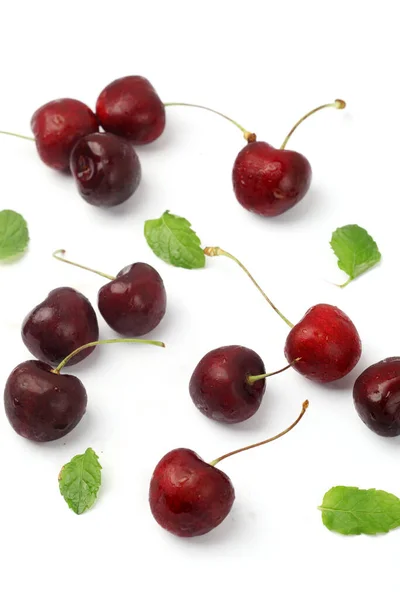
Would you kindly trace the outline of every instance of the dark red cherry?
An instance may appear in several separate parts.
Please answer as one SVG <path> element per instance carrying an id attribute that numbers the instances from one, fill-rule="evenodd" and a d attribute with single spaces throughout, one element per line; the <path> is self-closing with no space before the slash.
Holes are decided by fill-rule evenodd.
<path id="1" fill-rule="evenodd" d="M 225 473 L 205 462 L 194 451 L 183 448 L 178 448 L 165 455 L 155 468 L 150 485 L 149 499 L 151 511 L 155 519 L 163 528 L 180 537 L 190 537 L 202 535 L 207 533 L 219 525 L 228 515 L 232 507 L 235 497 L 234 489 L 230 480 Z"/>
<path id="2" fill-rule="evenodd" d="M 264 379 L 249 384 L 248 379 L 249 375 L 259 375 L 265 373 L 265 366 L 259 355 L 252 350 L 238 345 L 219 347 L 209 352 L 200 360 L 191 377 L 189 387 L 190 395 L 196 407 L 205 415 L 214 420 L 226 423 L 237 423 L 245 420 L 254 415 L 260 406 L 265 390 L 266 383 Z"/>
<path id="3" fill-rule="evenodd" d="M 69 287 L 63 287 L 52 290 L 45 300 L 34 308 L 26 317 L 22 326 L 22 339 L 29 350 L 36 358 L 53 366 L 57 366 L 62 360 L 74 350 L 89 342 L 97 341 L 99 336 L 99 329 L 96 315 L 89 301 L 84 295 Z M 84 350 L 71 359 L 70 365 L 76 364 L 93 352 L 94 347 Z"/>
<path id="4" fill-rule="evenodd" d="M 300 322 L 294 325 L 286 339 L 285 355 L 289 363 L 298 360 L 292 367 L 309 379 L 323 383 L 335 381 L 347 375 L 357 364 L 361 356 L 362 348 L 360 337 L 354 325 L 347 315 L 338 308 L 328 304 L 318 304 L 308 310 Z"/>
<path id="5" fill-rule="evenodd" d="M 31 120 L 31 128 L 33 132 L 38 153 L 43 162 L 50 167 L 62 171 L 69 170 L 71 152 L 77 141 L 90 133 L 97 132 L 99 128 L 97 118 L 88 106 L 78 100 L 67 98 L 63 98 L 47 103 L 36 110 Z"/>
<path id="6" fill-rule="evenodd" d="M 130 265 L 121 270 L 113 281 L 104 285 L 99 291 L 98 298 L 98 307 L 104 319 L 112 329 L 122 335 L 132 337 L 145 335 L 154 329 L 161 321 L 166 311 L 166 294 L 163 281 L 158 272 L 148 264 L 139 262 Z"/>
<path id="7" fill-rule="evenodd" d="M 276 216 L 288 210 L 300 201 L 305 195 L 309 189 L 312 177 L 311 165 L 303 155 L 297 152 L 283 149 L 278 149 L 264 142 L 255 141 L 244 147 L 239 153 L 234 163 L 232 175 L 234 191 L 237 199 L 247 210 L 263 216 Z"/>
<path id="8" fill-rule="evenodd" d="M 158 138 L 162 133 L 165 127 L 165 108 L 154 88 L 146 78 L 139 76 L 126 76 L 118 79 L 109 84 L 99 95 L 96 105 L 96 114 L 104 130 L 126 138 L 135 144 L 147 144 Z"/>
<path id="9" fill-rule="evenodd" d="M 373 364 L 362 372 L 355 382 L 353 390 L 354 403 L 358 414 L 367 427 L 379 435 L 387 437 L 392 437 L 400 435 L 400 357 L 390 357 Z"/>
<path id="10" fill-rule="evenodd" d="M 141 166 L 137 154 L 129 141 L 110 133 L 93 133 L 80 139 L 73 148 L 70 160 L 70 168 L 81 196 L 89 203 L 96 206 L 113 206 L 121 204 L 130 198 L 138 188 L 141 178 Z"/>
<path id="11" fill-rule="evenodd" d="M 29 360 L 18 365 L 11 373 L 6 383 L 4 393 L 4 402 L 6 415 L 13 429 L 20 435 L 30 440 L 38 442 L 46 442 L 59 439 L 73 430 L 82 418 L 86 410 L 87 402 L 87 397 L 85 389 L 79 379 L 71 375 L 62 375 L 52 372 L 51 367 L 39 361 Z"/>

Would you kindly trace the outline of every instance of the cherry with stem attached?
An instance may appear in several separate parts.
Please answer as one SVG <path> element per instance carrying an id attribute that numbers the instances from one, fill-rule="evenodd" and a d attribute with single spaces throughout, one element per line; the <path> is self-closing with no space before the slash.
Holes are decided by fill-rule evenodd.
<path id="1" fill-rule="evenodd" d="M 266 388 L 266 379 L 283 372 L 290 368 L 295 361 L 276 371 L 266 374 L 264 364 L 260 356 L 251 349 L 238 345 L 231 345 L 217 348 L 207 353 L 199 362 L 194 370 L 189 383 L 189 392 L 194 404 L 204 415 L 213 420 L 224 423 L 231 424 L 242 422 L 253 416 L 259 410 Z"/>
<path id="2" fill-rule="evenodd" d="M 38 442 L 46 442 L 56 440 L 63 437 L 76 427 L 86 412 L 87 402 L 87 393 L 79 378 L 74 376 L 61 374 L 60 371 L 81 352 L 98 345 L 121 343 L 138 343 L 165 347 L 163 342 L 139 339 L 110 339 L 90 342 L 75 350 L 66 357 L 54 368 L 44 362 L 35 360 L 29 360 L 20 364 L 12 371 L 7 380 L 4 392 L 4 403 L 6 415 L 16 433 L 30 440 Z"/>
<path id="3" fill-rule="evenodd" d="M 360 359 L 362 348 L 360 337 L 354 325 L 347 315 L 335 306 L 327 304 L 318 304 L 310 308 L 299 322 L 295 325 L 279 310 L 266 294 L 245 266 L 233 255 L 218 247 L 205 247 L 204 254 L 209 257 L 224 256 L 235 262 L 247 275 L 271 307 L 291 329 L 286 341 L 284 353 L 288 362 L 292 364 L 294 369 L 309 379 L 322 383 L 332 382 L 345 376 L 354 368 Z"/>
<path id="4" fill-rule="evenodd" d="M 53 253 L 54 258 L 60 261 L 80 268 L 99 275 L 111 281 L 101 287 L 98 294 L 98 308 L 104 319 L 112 329 L 121 335 L 129 336 L 141 336 L 147 334 L 159 325 L 166 312 L 167 300 L 164 284 L 160 275 L 153 267 L 146 263 L 134 263 L 123 268 L 115 277 L 100 271 L 82 265 L 64 258 L 65 250 L 58 250 Z"/>
<path id="5" fill-rule="evenodd" d="M 227 453 L 208 463 L 203 460 L 192 450 L 185 448 L 178 448 L 169 452 L 160 460 L 155 469 L 150 483 L 149 496 L 150 509 L 155 519 L 159 525 L 171 533 L 180 537 L 192 537 L 206 534 L 223 522 L 230 512 L 235 499 L 235 491 L 229 477 L 222 471 L 215 466 L 222 461 L 234 455 L 267 444 L 284 436 L 298 424 L 306 412 L 309 402 L 305 401 L 302 406 L 302 410 L 296 420 L 282 432 L 270 438 Z"/>
<path id="6" fill-rule="evenodd" d="M 233 187 L 237 199 L 244 208 L 259 215 L 270 217 L 276 216 L 285 212 L 299 202 L 307 193 L 311 184 L 312 172 L 310 163 L 302 154 L 286 149 L 287 143 L 298 126 L 310 116 L 323 109 L 331 107 L 338 109 L 344 109 L 346 105 L 345 101 L 338 99 L 331 103 L 325 104 L 313 109 L 305 115 L 293 126 L 279 149 L 265 142 L 257 141 L 255 133 L 251 133 L 235 121 L 220 112 L 200 105 L 184 103 L 166 103 L 165 106 L 187 106 L 204 109 L 219 115 L 234 124 L 243 134 L 248 143 L 239 153 L 234 163 L 232 174 Z"/>

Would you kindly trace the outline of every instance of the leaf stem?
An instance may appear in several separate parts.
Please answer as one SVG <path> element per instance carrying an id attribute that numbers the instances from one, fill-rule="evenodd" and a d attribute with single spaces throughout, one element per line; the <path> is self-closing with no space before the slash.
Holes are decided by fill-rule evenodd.
<path id="1" fill-rule="evenodd" d="M 335 102 L 322 105 L 312 110 L 302 117 L 292 128 L 286 137 L 284 141 L 281 146 L 281 149 L 285 149 L 288 142 L 294 132 L 302 122 L 312 115 L 321 110 L 326 108 L 331 107 L 338 109 L 344 109 L 346 106 L 346 102 L 340 99 L 336 99 Z"/>
<path id="2" fill-rule="evenodd" d="M 72 352 L 64 359 L 60 363 L 56 368 L 52 370 L 53 373 L 58 374 L 60 373 L 61 369 L 65 367 L 68 362 L 76 355 L 82 351 L 88 348 L 95 346 L 108 344 L 125 343 L 135 343 L 152 345 L 161 347 L 165 348 L 165 344 L 163 342 L 144 339 L 130 338 L 119 338 L 115 339 L 99 340 L 92 342 L 88 343 L 76 349 Z"/>
<path id="3" fill-rule="evenodd" d="M 249 375 L 247 378 L 247 383 L 252 384 L 258 381 L 281 373 L 287 370 L 292 367 L 294 363 L 298 362 L 302 358 L 297 358 L 284 367 L 276 371 L 268 373 L 257 375 Z"/>
<path id="4" fill-rule="evenodd" d="M 256 142 L 256 134 L 248 131 L 236 121 L 224 114 L 220 112 L 210 108 L 201 105 L 188 103 L 178 102 L 169 102 L 164 104 L 165 107 L 177 106 L 181 106 L 197 108 L 211 112 L 218 115 L 227 120 L 233 124 L 243 132 L 244 138 L 249 142 Z"/>
<path id="5" fill-rule="evenodd" d="M 295 427 L 299 423 L 306 411 L 309 405 L 308 399 L 303 403 L 301 412 L 297 418 L 290 426 L 280 433 L 272 437 L 260 442 L 238 449 L 223 455 L 209 463 L 211 466 L 215 466 L 221 461 L 225 459 L 241 452 L 261 446 L 276 440 L 285 435 Z"/>
<path id="6" fill-rule="evenodd" d="M 0 131 L 0 134 L 5 135 L 11 136 L 31 141 L 35 141 L 35 139 L 33 137 L 6 131 Z"/>
<path id="7" fill-rule="evenodd" d="M 354 280 L 354 277 L 349 277 L 349 278 L 345 283 L 341 284 L 337 284 L 338 287 L 343 289 L 344 288 L 351 282 Z"/>
<path id="8" fill-rule="evenodd" d="M 244 265 L 235 257 L 231 254 L 225 251 L 219 247 L 206 247 L 203 251 L 205 255 L 212 257 L 217 256 L 224 256 L 229 258 L 235 262 L 246 274 L 260 292 L 264 298 L 274 310 L 289 327 L 293 328 L 294 325 L 286 318 L 272 302 L 269 298 L 265 293 L 257 282 Z"/>
<path id="9" fill-rule="evenodd" d="M 107 274 L 103 272 L 87 267 L 72 261 L 68 260 L 63 257 L 66 251 L 64 249 L 60 249 L 53 252 L 52 256 L 58 260 L 65 263 L 69 264 L 99 275 L 112 281 L 115 280 L 115 277 Z M 59 255 L 61 254 L 62 256 Z"/>

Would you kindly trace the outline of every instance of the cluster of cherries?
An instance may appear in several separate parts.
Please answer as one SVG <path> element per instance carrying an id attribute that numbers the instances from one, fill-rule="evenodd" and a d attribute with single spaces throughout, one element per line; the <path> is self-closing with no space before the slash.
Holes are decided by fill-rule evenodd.
<path id="1" fill-rule="evenodd" d="M 67 260 L 57 250 L 55 258 L 96 273 L 110 280 L 98 292 L 98 309 L 107 324 L 123 338 L 100 340 L 96 314 L 88 299 L 72 288 L 57 288 L 25 318 L 22 328 L 22 340 L 36 359 L 25 361 L 14 369 L 7 380 L 4 393 L 5 411 L 11 425 L 18 434 L 37 442 L 45 442 L 61 438 L 77 426 L 86 411 L 87 394 L 79 378 L 59 373 L 66 364 L 77 364 L 90 354 L 99 343 L 136 342 L 164 346 L 159 342 L 140 338 L 156 328 L 165 314 L 167 304 L 165 288 L 159 273 L 149 264 L 135 263 L 124 268 L 114 277 Z M 118 79 L 105 88 L 98 98 L 95 115 L 86 105 L 71 99 L 55 100 L 37 109 L 31 121 L 39 155 L 46 164 L 59 170 L 72 172 L 82 196 L 94 205 L 111 206 L 126 201 L 138 186 L 141 174 L 140 163 L 132 145 L 148 143 L 160 136 L 165 126 L 165 106 L 179 103 L 163 104 L 148 80 L 135 75 Z M 314 305 L 295 326 L 278 310 L 239 261 L 219 248 L 207 248 L 203 251 L 210 256 L 228 256 L 244 269 L 269 303 L 291 329 L 284 347 L 288 365 L 274 373 L 266 373 L 262 358 L 250 349 L 239 345 L 219 347 L 206 354 L 195 368 L 190 380 L 189 391 L 194 404 L 207 417 L 227 424 L 241 422 L 253 416 L 259 408 L 266 388 L 266 378 L 291 367 L 307 378 L 322 384 L 335 381 L 350 373 L 359 361 L 362 349 L 359 335 L 352 321 L 339 308 L 326 304 Z M 224 458 L 282 437 L 300 421 L 308 405 L 307 400 L 295 422 L 277 436 L 226 454 L 208 464 L 190 449 L 179 448 L 167 453 L 156 466 L 150 485 L 149 500 L 152 513 L 159 524 L 172 533 L 185 537 L 205 534 L 221 523 L 230 512 L 235 496 L 231 480 L 215 466 Z M 311 167 L 305 156 L 284 148 L 292 133 L 306 117 L 327 106 L 345 108 L 342 99 L 312 110 L 293 127 L 280 149 L 256 140 L 256 136 L 228 118 L 243 131 L 247 144 L 238 155 L 233 168 L 233 185 L 236 197 L 245 208 L 265 216 L 277 216 L 293 206 L 308 192 L 311 180 Z M 354 385 L 355 406 L 363 421 L 379 435 L 400 435 L 400 358 L 391 358 L 371 366 L 360 375 Z"/>

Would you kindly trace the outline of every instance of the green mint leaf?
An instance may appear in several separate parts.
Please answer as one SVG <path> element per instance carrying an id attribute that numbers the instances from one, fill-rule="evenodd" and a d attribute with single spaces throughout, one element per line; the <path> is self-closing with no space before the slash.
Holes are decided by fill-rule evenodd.
<path id="1" fill-rule="evenodd" d="M 400 499 L 393 495 L 384 491 L 373 489 L 360 489 L 356 487 L 337 486 L 332 488 L 325 494 L 322 504 L 319 508 L 322 512 L 322 522 L 329 530 L 346 535 L 350 535 L 387 533 L 391 530 L 400 526 Z"/>
<path id="2" fill-rule="evenodd" d="M 29 241 L 29 235 L 26 221 L 20 214 L 10 210 L 2 210 L 0 213 L 0 260 L 5 260 L 13 258 L 25 251 Z"/>
<path id="3" fill-rule="evenodd" d="M 341 287 L 344 287 L 354 279 L 371 268 L 381 260 L 381 255 L 376 243 L 366 230 L 359 226 L 354 224 L 344 226 L 337 229 L 333 232 L 330 244 L 338 260 L 338 266 L 342 270 L 350 277 Z"/>
<path id="4" fill-rule="evenodd" d="M 155 254 L 165 262 L 178 267 L 189 269 L 203 268 L 205 265 L 205 256 L 201 247 L 201 242 L 194 231 L 191 228 L 191 223 L 184 218 L 169 213 L 169 211 L 165 211 L 159 219 L 147 220 L 144 227 L 144 234 L 148 244 Z"/>
<path id="5" fill-rule="evenodd" d="M 59 485 L 60 491 L 68 505 L 77 515 L 81 514 L 91 507 L 95 502 L 101 483 L 101 466 L 98 460 L 98 457 L 92 449 L 88 448 L 84 454 L 77 455 L 72 458 L 70 462 L 63 466 L 59 475 Z"/>

